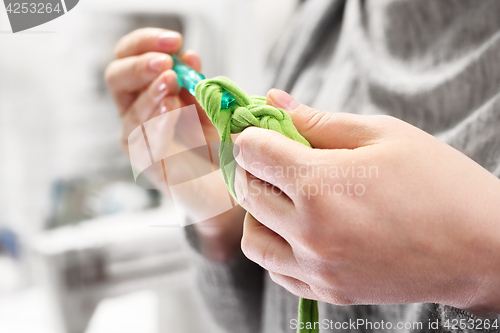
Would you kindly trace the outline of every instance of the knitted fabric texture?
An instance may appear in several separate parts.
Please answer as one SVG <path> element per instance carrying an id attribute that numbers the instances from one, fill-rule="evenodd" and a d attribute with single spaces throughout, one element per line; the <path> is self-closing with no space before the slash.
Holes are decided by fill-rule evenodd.
<path id="1" fill-rule="evenodd" d="M 197 84 L 195 91 L 197 101 L 206 112 L 209 118 L 218 131 L 221 141 L 219 153 L 220 167 L 224 181 L 231 195 L 237 200 L 234 187 L 235 171 L 235 164 L 231 134 L 239 133 L 248 127 L 253 126 L 276 131 L 291 139 L 311 147 L 308 141 L 298 133 L 290 117 L 285 111 L 266 104 L 266 97 L 256 96 L 249 96 L 239 88 L 236 84 L 226 77 L 217 77 L 212 79 L 203 80 Z M 304 324 L 303 328 L 298 328 L 297 333 L 311 333 L 318 332 L 318 309 L 316 301 L 301 298 L 299 302 L 299 323 Z M 222 96 L 225 91 L 230 93 L 236 100 L 228 108 L 221 109 Z"/>

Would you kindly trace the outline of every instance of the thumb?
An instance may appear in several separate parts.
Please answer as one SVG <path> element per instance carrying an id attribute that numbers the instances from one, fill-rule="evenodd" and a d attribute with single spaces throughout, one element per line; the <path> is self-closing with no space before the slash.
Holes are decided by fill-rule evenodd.
<path id="1" fill-rule="evenodd" d="M 326 149 L 353 149 L 370 144 L 380 136 L 380 130 L 375 122 L 375 118 L 371 116 L 363 116 L 345 113 L 329 113 L 317 110 L 301 104 L 284 91 L 277 89 L 271 89 L 267 95 L 267 104 L 281 109 L 288 112 L 295 126 L 301 135 L 310 142 L 313 148 Z"/>

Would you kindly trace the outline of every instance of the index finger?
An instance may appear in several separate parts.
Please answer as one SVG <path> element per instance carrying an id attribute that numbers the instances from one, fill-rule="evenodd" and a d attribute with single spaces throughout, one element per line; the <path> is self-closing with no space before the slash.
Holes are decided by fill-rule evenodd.
<path id="1" fill-rule="evenodd" d="M 139 55 L 148 52 L 178 53 L 182 45 L 182 37 L 180 33 L 170 30 L 155 28 L 144 28 L 133 31 L 121 38 L 116 45 L 115 50 L 116 58 L 119 59 L 131 56 Z"/>

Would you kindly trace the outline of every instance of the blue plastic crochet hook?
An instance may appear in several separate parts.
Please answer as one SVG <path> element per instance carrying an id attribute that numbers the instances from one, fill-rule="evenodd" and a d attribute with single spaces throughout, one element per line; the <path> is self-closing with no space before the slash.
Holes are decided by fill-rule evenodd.
<path id="1" fill-rule="evenodd" d="M 173 69 L 176 73 L 178 77 L 178 81 L 179 85 L 189 91 L 191 95 L 195 96 L 195 88 L 197 84 L 201 81 L 205 79 L 204 75 L 196 71 L 185 63 L 180 60 L 178 56 L 172 55 L 172 58 L 174 62 Z M 230 93 L 226 91 L 223 94 L 221 101 L 221 109 L 225 109 L 229 108 L 231 104 L 236 100 Z"/>

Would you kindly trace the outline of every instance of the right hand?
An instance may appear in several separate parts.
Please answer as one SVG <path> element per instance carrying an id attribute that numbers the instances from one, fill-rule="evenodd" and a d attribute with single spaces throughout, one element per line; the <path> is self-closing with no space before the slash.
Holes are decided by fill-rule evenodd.
<path id="1" fill-rule="evenodd" d="M 204 111 L 189 92 L 179 87 L 176 73 L 172 70 L 173 62 L 169 54 L 178 53 L 182 46 L 182 36 L 175 31 L 153 28 L 137 29 L 120 39 L 115 48 L 116 58 L 106 69 L 105 78 L 118 109 L 122 123 L 121 145 L 124 151 L 128 155 L 128 137 L 133 130 L 147 121 L 164 113 L 189 105 L 195 104 L 207 143 L 208 142 L 218 142 L 219 138 L 217 131 Z M 229 257 L 238 248 L 242 233 L 243 209 L 238 206 L 229 211 L 196 225 L 200 235 L 208 241 L 205 247 L 208 252 L 217 252 L 211 255 L 216 259 Z M 209 188 L 192 191 L 181 201 L 188 214 L 196 214 L 197 210 L 214 205 L 221 195 L 228 195 L 225 186 L 213 186 Z M 163 148 L 177 150 L 192 138 L 195 134 L 186 129 L 175 132 L 178 119 L 171 119 L 161 130 L 168 134 L 168 142 L 162 142 Z M 196 53 L 188 51 L 181 55 L 180 59 L 201 73 L 201 61 Z M 191 165 L 179 165 L 177 169 L 181 172 L 187 168 L 202 164 L 211 165 L 209 160 L 193 153 L 188 159 Z M 157 171 L 157 174 L 149 174 L 150 180 L 160 188 L 165 188 L 163 174 Z M 193 193 L 199 196 L 193 199 Z M 167 188 L 166 195 L 170 195 Z"/>

